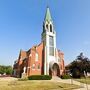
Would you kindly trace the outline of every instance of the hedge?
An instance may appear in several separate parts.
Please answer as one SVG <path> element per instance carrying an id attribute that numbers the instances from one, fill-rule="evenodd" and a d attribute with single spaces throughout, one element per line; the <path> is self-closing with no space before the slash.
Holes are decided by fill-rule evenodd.
<path id="1" fill-rule="evenodd" d="M 51 80 L 52 78 L 52 76 L 46 75 L 31 75 L 33 76 L 29 76 L 28 79 L 31 80 Z"/>
<path id="2" fill-rule="evenodd" d="M 62 79 L 71 79 L 71 76 L 66 74 L 66 75 L 61 76 Z"/>

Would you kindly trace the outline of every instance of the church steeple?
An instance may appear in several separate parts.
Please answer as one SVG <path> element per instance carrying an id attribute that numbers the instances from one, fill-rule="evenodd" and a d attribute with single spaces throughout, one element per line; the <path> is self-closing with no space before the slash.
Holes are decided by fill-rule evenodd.
<path id="1" fill-rule="evenodd" d="M 45 75 L 49 75 L 49 71 L 48 73 L 49 69 L 49 63 L 53 60 L 57 61 L 56 60 L 55 58 L 57 57 L 55 57 L 56 53 L 56 33 L 54 29 L 54 26 L 53 21 L 51 16 L 49 7 L 47 7 L 46 10 L 45 16 L 43 24 L 43 28 L 42 37 L 42 41 L 44 45 L 45 55 L 44 66 L 44 70 L 45 68 L 44 73 Z"/>
<path id="2" fill-rule="evenodd" d="M 47 46 L 49 44 L 46 42 L 50 42 L 48 40 L 51 38 L 53 40 L 51 42 L 54 43 L 55 48 L 56 46 L 56 33 L 54 29 L 54 25 L 53 22 L 50 11 L 49 7 L 47 7 L 46 10 L 45 16 L 43 24 L 43 28 L 42 37 L 42 41 L 44 41 Z M 46 39 L 47 41 L 45 41 Z"/>
<path id="3" fill-rule="evenodd" d="M 47 7 L 45 17 L 44 21 L 50 22 L 51 20 L 52 22 L 52 19 L 49 7 Z"/>
<path id="4" fill-rule="evenodd" d="M 54 27 L 53 22 L 50 11 L 49 7 L 47 7 L 46 10 L 45 16 L 43 24 L 43 34 L 45 32 L 49 32 L 54 33 Z"/>

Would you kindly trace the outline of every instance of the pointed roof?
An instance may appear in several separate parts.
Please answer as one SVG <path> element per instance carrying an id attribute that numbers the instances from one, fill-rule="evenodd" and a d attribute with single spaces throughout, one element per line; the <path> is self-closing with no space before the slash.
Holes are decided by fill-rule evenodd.
<path id="1" fill-rule="evenodd" d="M 22 59 L 27 57 L 26 51 L 20 50 L 19 57 L 18 59 L 22 58 Z"/>
<path id="2" fill-rule="evenodd" d="M 43 20 L 48 21 L 52 21 L 52 20 L 49 7 L 48 6 L 46 10 L 45 19 Z"/>

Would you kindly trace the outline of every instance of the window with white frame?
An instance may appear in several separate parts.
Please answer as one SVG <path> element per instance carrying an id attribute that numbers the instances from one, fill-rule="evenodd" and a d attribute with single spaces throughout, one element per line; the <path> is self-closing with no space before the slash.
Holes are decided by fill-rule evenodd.
<path id="1" fill-rule="evenodd" d="M 35 57 L 35 61 L 38 61 L 38 53 L 36 53 Z"/>
<path id="2" fill-rule="evenodd" d="M 40 69 L 40 64 L 38 64 L 37 69 Z"/>
<path id="3" fill-rule="evenodd" d="M 49 36 L 49 44 L 50 46 L 54 46 L 54 40 L 53 36 Z"/>
<path id="4" fill-rule="evenodd" d="M 35 69 L 35 64 L 33 64 L 32 67 L 32 69 Z"/>
<path id="5" fill-rule="evenodd" d="M 49 36 L 49 55 L 54 56 L 54 40 L 53 36 Z"/>
<path id="6" fill-rule="evenodd" d="M 54 47 L 49 47 L 49 55 L 54 56 Z"/>

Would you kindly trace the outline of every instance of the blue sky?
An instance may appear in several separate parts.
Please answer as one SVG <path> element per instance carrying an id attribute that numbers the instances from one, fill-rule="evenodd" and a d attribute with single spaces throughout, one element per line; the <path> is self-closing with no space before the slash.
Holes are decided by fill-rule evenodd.
<path id="1" fill-rule="evenodd" d="M 57 34 L 57 48 L 61 49 L 64 52 L 65 56 L 65 63 L 67 64 L 76 58 L 76 57 L 80 52 L 84 52 L 84 54 L 90 58 L 90 0 L 0 0 L 0 64 L 5 65 L 12 65 L 14 61 L 18 58 L 18 56 L 20 49 L 27 50 L 33 46 L 34 45 L 39 44 L 41 40 L 42 26 L 46 10 L 47 5 L 47 1 L 51 12 Z"/>

